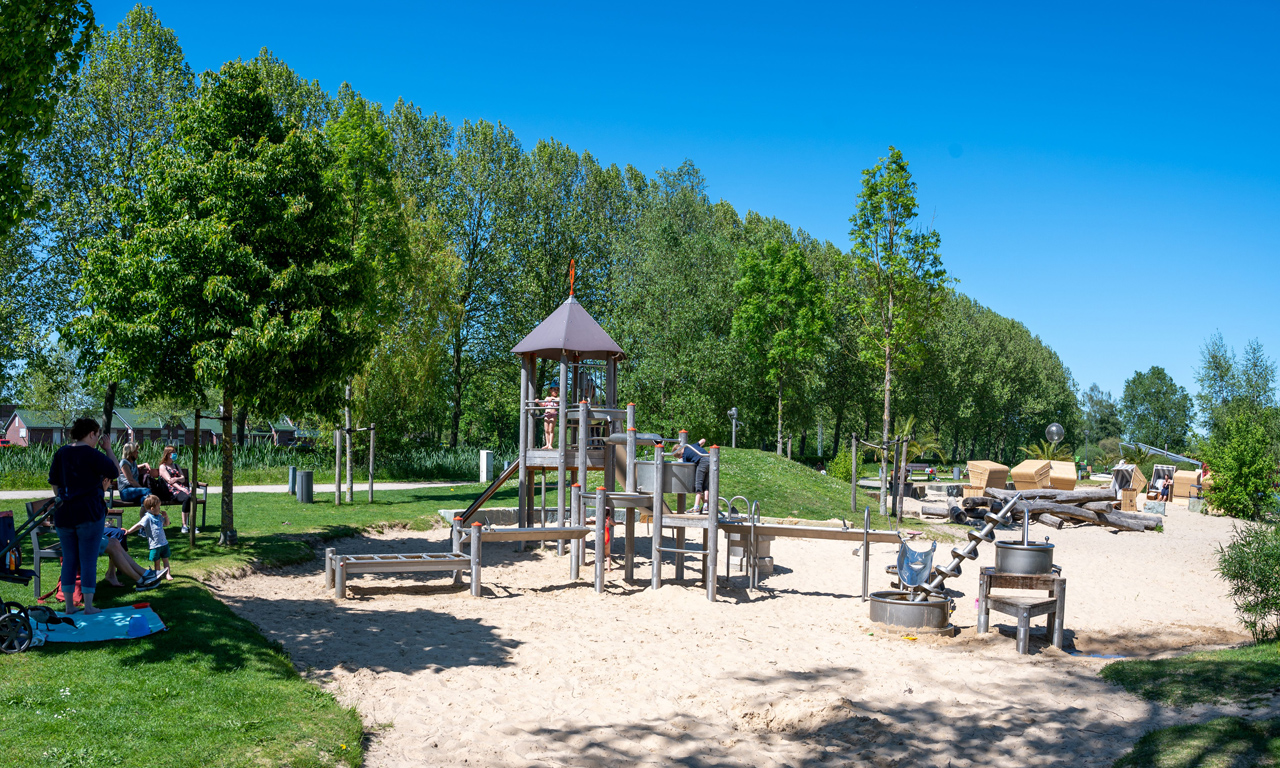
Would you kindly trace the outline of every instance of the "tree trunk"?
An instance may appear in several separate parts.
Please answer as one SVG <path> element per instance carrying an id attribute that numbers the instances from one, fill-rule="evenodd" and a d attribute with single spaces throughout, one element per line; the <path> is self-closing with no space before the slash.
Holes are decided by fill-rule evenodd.
<path id="1" fill-rule="evenodd" d="M 238 543 L 238 538 L 234 528 L 233 495 L 233 403 L 230 393 L 226 392 L 224 396 L 222 430 L 222 456 L 223 460 L 221 486 L 221 531 L 218 544 L 225 545 L 234 545 Z"/>
<path id="2" fill-rule="evenodd" d="M 834 427 L 832 451 L 831 455 L 833 459 L 837 456 L 840 448 L 841 430 L 843 425 L 844 413 L 844 408 L 841 408 L 837 413 Z"/>
<path id="3" fill-rule="evenodd" d="M 197 407 L 194 412 L 194 423 L 195 439 L 193 444 L 190 477 L 192 497 L 196 496 L 198 492 L 199 474 L 199 463 L 201 443 L 201 410 Z M 192 504 L 191 509 L 190 524 L 188 529 L 189 545 L 194 550 L 196 531 L 194 511 L 196 506 Z"/>
<path id="4" fill-rule="evenodd" d="M 106 435 L 110 435 L 114 412 L 114 408 L 118 386 L 118 382 L 113 381 L 108 384 L 104 400 L 103 417 L 103 423 L 101 427 L 101 434 Z"/>
<path id="5" fill-rule="evenodd" d="M 242 406 L 238 411 L 236 415 L 236 444 L 242 447 L 245 445 L 246 439 L 247 411 L 247 407 Z"/>
<path id="6" fill-rule="evenodd" d="M 782 410 L 783 406 L 782 389 L 782 384 L 780 379 L 778 386 L 777 403 L 777 426 L 776 453 L 779 457 L 783 455 L 783 433 Z"/>
<path id="7" fill-rule="evenodd" d="M 462 356 L 463 352 L 461 332 L 457 331 L 454 336 L 452 369 L 454 382 L 454 400 L 451 418 L 451 428 L 449 446 L 454 449 L 458 443 L 459 429 L 462 407 L 463 384 L 462 379 Z M 564 387 L 564 382 L 560 382 L 561 386 Z"/>
<path id="8" fill-rule="evenodd" d="M 800 454 L 802 458 L 806 455 L 807 437 L 807 428 L 806 430 L 802 430 L 802 432 L 799 449 Z"/>
<path id="9" fill-rule="evenodd" d="M 880 516 L 885 516 L 887 512 L 886 496 L 888 479 L 889 445 L 891 422 L 890 404 L 891 384 L 891 357 L 889 339 L 886 337 L 884 380 L 884 397 L 883 408 L 881 466 L 879 507 Z"/>

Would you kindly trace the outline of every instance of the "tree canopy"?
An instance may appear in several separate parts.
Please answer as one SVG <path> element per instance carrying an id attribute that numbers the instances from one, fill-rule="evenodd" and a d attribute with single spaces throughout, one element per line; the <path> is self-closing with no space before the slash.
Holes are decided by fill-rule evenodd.
<path id="1" fill-rule="evenodd" d="M 1139 442 L 1167 450 L 1180 451 L 1185 449 L 1193 412 L 1191 399 L 1185 389 L 1178 385 L 1160 366 L 1154 366 L 1145 372 L 1137 372 L 1126 381 L 1121 407 L 1127 436 L 1130 441 Z"/>

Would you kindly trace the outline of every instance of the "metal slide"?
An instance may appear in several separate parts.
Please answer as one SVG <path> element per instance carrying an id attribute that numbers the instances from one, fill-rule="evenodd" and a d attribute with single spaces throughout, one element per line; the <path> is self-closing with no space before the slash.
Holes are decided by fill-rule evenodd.
<path id="1" fill-rule="evenodd" d="M 511 463 L 466 510 L 461 516 L 463 526 L 469 526 L 471 518 L 479 512 L 481 508 L 505 482 L 515 475 L 518 471 L 520 465 L 518 461 Z"/>

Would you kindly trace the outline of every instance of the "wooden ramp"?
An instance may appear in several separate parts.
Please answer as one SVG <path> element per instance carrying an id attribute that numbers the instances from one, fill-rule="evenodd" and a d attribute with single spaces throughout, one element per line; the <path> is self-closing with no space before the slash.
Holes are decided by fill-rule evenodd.
<path id="1" fill-rule="evenodd" d="M 720 530 L 741 535 L 745 537 L 750 536 L 753 530 L 756 536 L 766 536 L 784 538 L 800 538 L 862 542 L 864 538 L 864 530 L 852 528 L 847 529 L 816 526 L 809 526 L 774 524 L 758 524 L 754 526 L 744 523 L 723 523 L 719 525 Z M 865 540 L 871 543 L 899 543 L 901 539 L 897 531 L 888 531 L 872 530 L 865 532 Z"/>

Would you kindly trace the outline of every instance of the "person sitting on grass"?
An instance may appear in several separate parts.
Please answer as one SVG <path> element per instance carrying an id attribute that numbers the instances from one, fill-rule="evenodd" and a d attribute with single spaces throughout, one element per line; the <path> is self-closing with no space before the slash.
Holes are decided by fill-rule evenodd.
<path id="1" fill-rule="evenodd" d="M 167 515 L 163 510 L 158 497 L 150 496 L 143 502 L 139 522 L 126 531 L 126 535 L 141 531 L 148 541 L 149 559 L 153 570 L 165 573 L 166 580 L 173 581 L 170 571 L 170 549 L 164 529 L 169 523 Z"/>
<path id="2" fill-rule="evenodd" d="M 141 502 L 150 495 L 150 490 L 144 478 L 145 473 L 150 472 L 150 465 L 137 463 L 139 451 L 138 444 L 129 441 L 123 448 L 123 457 L 120 463 L 120 473 L 117 481 L 121 501 L 132 504 Z"/>
<path id="3" fill-rule="evenodd" d="M 54 523 L 62 551 L 60 582 L 66 601 L 65 612 L 69 614 L 78 612 L 74 602 L 77 575 L 84 602 L 84 612 L 88 615 L 100 612 L 92 603 L 97 581 L 97 558 L 105 527 L 106 510 L 102 492 L 102 480 L 116 477 L 120 472 L 119 463 L 110 447 L 110 436 L 100 434 L 101 427 L 93 418 L 80 418 L 73 423 L 70 433 L 73 442 L 63 446 L 54 454 L 47 480 L 62 503 L 54 513 Z M 106 455 L 96 450 L 100 444 Z"/>

